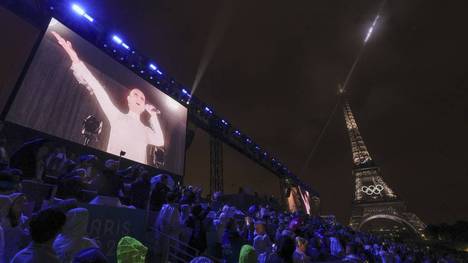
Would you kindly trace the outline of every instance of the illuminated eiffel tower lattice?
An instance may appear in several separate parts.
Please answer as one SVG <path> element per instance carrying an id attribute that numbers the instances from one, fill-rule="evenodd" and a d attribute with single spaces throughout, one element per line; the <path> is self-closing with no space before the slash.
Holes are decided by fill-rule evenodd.
<path id="1" fill-rule="evenodd" d="M 351 145 L 354 166 L 352 172 L 355 182 L 355 191 L 350 222 L 350 226 L 354 229 L 380 233 L 386 236 L 402 236 L 408 234 L 415 234 L 421 237 L 425 237 L 422 233 L 426 225 L 414 214 L 407 211 L 404 202 L 398 198 L 394 191 L 384 182 L 380 168 L 374 162 L 364 142 L 359 130 L 355 119 L 347 100 L 344 100 L 343 107 L 346 125 Z"/>

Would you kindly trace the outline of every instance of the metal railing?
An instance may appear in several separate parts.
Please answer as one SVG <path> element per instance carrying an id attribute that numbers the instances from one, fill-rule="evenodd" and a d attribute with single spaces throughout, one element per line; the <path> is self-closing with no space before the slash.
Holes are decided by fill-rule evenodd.
<path id="1" fill-rule="evenodd" d="M 166 234 L 156 229 L 152 228 L 151 231 L 157 239 L 154 243 L 158 245 L 154 248 L 158 253 L 161 262 L 181 263 L 190 262 L 194 258 L 198 256 L 200 252 L 198 249 L 192 247 L 186 243 L 181 241 L 177 238 Z"/>

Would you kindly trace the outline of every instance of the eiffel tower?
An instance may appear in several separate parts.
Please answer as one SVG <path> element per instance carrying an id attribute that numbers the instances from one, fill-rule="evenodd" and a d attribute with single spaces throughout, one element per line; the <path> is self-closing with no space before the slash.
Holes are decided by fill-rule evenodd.
<path id="1" fill-rule="evenodd" d="M 357 124 L 347 100 L 345 98 L 343 107 L 346 125 L 352 149 L 353 162 L 354 166 L 352 172 L 355 179 L 355 192 L 350 221 L 350 227 L 356 230 L 361 230 L 380 234 L 390 237 L 396 237 L 408 234 L 412 237 L 414 233 L 418 237 L 425 238 L 423 232 L 426 226 L 416 215 L 407 211 L 405 204 L 384 181 L 380 169 L 374 162 L 368 151 L 358 128 Z"/>

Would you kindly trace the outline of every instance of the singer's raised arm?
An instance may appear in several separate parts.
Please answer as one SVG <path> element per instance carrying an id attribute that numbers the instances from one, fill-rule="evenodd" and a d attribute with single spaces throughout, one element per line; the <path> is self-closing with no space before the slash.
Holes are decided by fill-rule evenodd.
<path id="1" fill-rule="evenodd" d="M 62 46 L 65 51 L 69 56 L 72 62 L 71 69 L 74 75 L 78 82 L 86 87 L 90 93 L 95 95 L 98 102 L 101 108 L 105 114 L 108 120 L 112 120 L 118 117 L 121 113 L 115 106 L 108 95 L 105 89 L 86 66 L 83 61 L 80 60 L 76 52 L 73 48 L 71 42 L 67 41 L 57 33 L 53 31 L 52 33 L 57 40 L 60 46 Z"/>

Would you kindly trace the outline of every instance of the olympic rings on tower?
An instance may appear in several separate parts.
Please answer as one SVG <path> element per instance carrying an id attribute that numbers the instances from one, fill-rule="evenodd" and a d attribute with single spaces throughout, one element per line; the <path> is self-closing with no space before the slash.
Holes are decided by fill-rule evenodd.
<path id="1" fill-rule="evenodd" d="M 360 190 L 368 195 L 377 195 L 381 194 L 381 193 L 384 189 L 384 187 L 382 185 L 378 184 L 377 185 L 363 186 L 362 186 Z"/>

